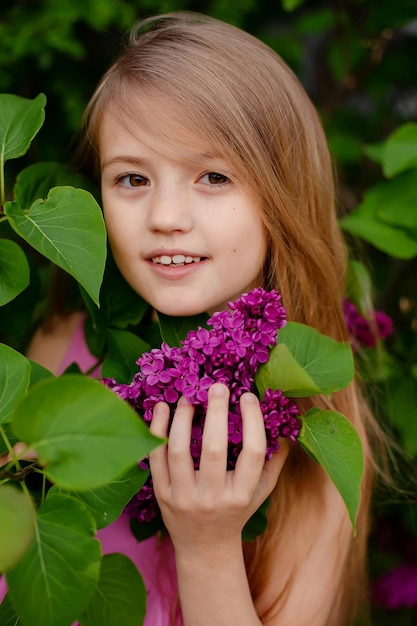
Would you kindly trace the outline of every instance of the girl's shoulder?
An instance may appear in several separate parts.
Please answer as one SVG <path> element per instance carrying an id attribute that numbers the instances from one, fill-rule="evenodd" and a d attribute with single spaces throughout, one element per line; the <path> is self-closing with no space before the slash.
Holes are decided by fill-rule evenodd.
<path id="1" fill-rule="evenodd" d="M 55 316 L 49 320 L 45 325 L 39 327 L 30 341 L 26 355 L 28 358 L 37 362 L 48 369 L 55 374 L 59 374 L 61 370 L 62 365 L 71 343 L 77 331 L 83 323 L 85 317 L 85 313 L 78 311 L 65 316 Z"/>

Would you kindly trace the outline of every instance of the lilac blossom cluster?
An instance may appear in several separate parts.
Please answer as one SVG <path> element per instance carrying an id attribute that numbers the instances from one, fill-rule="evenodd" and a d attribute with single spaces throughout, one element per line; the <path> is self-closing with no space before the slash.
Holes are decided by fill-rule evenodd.
<path id="1" fill-rule="evenodd" d="M 344 297 L 343 306 L 344 316 L 351 340 L 352 349 L 357 352 L 361 349 L 375 347 L 379 339 L 386 339 L 392 332 L 392 321 L 390 317 L 382 311 L 375 311 L 373 317 L 366 317 L 361 314 L 356 306 L 348 299 Z"/>
<path id="2" fill-rule="evenodd" d="M 190 404 L 195 406 L 190 446 L 195 469 L 199 469 L 205 415 L 208 401 L 208 390 L 213 383 L 222 383 L 227 385 L 230 391 L 228 422 L 228 469 L 233 469 L 242 447 L 242 422 L 239 400 L 244 392 L 255 390 L 255 375 L 259 366 L 268 361 L 271 348 L 276 344 L 279 329 L 286 324 L 286 312 L 278 292 L 257 288 L 233 302 L 229 302 L 226 310 L 214 313 L 207 323 L 209 329 L 200 327 L 190 331 L 179 347 L 169 347 L 165 342 L 159 347 L 141 355 L 137 362 L 139 369 L 129 384 L 119 384 L 111 379 L 105 379 L 104 383 L 133 406 L 147 424 L 151 423 L 153 410 L 156 402 L 163 401 L 169 404 L 173 415 L 179 396 L 185 396 Z M 270 459 L 279 448 L 279 437 L 285 437 L 295 442 L 302 428 L 297 405 L 278 390 L 267 389 L 260 405 L 264 418 L 267 439 L 266 460 Z M 140 521 L 149 521 L 159 515 L 159 509 L 152 489 L 152 477 L 146 483 L 126 507 L 126 514 Z M 141 465 L 146 468 L 146 461 Z"/>

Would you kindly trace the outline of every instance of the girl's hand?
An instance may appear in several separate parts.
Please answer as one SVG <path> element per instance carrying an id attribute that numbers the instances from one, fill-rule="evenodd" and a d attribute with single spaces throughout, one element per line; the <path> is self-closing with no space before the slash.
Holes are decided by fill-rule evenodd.
<path id="1" fill-rule="evenodd" d="M 209 391 L 209 399 L 204 429 L 200 469 L 195 471 L 190 451 L 191 430 L 194 408 L 183 398 L 179 401 L 170 430 L 168 445 L 162 445 L 150 454 L 150 463 L 155 494 L 161 509 L 164 521 L 176 549 L 191 549 L 223 545 L 240 540 L 242 530 L 246 522 L 265 500 L 275 486 L 288 454 L 288 445 L 286 441 L 282 442 L 280 451 L 269 461 L 265 462 L 266 440 L 265 429 L 258 399 L 251 393 L 243 394 L 240 401 L 243 425 L 243 447 L 233 471 L 226 471 L 228 435 L 228 412 L 229 390 L 223 384 L 214 384 Z M 168 437 L 169 407 L 162 402 L 155 406 L 151 430 L 157 436 Z"/>

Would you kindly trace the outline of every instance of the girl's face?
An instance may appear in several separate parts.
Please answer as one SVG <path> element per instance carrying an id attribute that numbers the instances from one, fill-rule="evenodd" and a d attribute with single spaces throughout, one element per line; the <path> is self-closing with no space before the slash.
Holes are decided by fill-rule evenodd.
<path id="1" fill-rule="evenodd" d="M 165 142 L 148 130 L 143 131 L 138 123 L 130 131 L 128 126 L 106 112 L 100 130 L 100 146 L 104 216 L 113 253 L 120 270 L 130 285 L 156 310 L 171 316 L 187 316 L 224 309 L 227 303 L 259 284 L 261 272 L 266 252 L 266 239 L 256 203 L 232 167 L 219 156 L 201 150 L 185 148 L 187 135 L 182 131 L 182 142 Z M 164 131 L 169 136 L 178 137 L 178 125 L 164 116 Z"/>

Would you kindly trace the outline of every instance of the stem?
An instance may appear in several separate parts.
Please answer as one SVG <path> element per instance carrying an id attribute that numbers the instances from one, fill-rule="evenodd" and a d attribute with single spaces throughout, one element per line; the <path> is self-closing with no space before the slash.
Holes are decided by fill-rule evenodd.
<path id="1" fill-rule="evenodd" d="M 3 207 L 5 200 L 5 185 L 4 168 L 4 164 L 3 159 L 0 165 L 0 206 Z"/>
<path id="2" fill-rule="evenodd" d="M 42 504 L 45 502 L 46 494 L 46 477 L 45 473 L 43 473 L 42 488 L 41 500 Z"/>
<path id="3" fill-rule="evenodd" d="M 12 458 L 12 462 L 20 468 L 20 465 L 14 450 L 10 442 L 4 429 L 0 426 L 0 434 L 6 446 L 10 456 Z"/>

